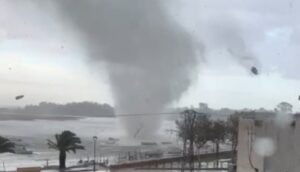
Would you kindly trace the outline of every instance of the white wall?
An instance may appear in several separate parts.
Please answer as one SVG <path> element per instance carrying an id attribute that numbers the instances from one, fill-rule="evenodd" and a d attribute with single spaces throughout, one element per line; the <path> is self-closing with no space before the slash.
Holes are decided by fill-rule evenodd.
<path id="1" fill-rule="evenodd" d="M 253 153 L 253 161 L 254 165 L 258 167 L 259 172 L 300 172 L 300 120 L 297 118 L 295 127 L 293 127 L 289 124 L 284 127 L 279 127 L 272 117 L 264 120 L 261 127 L 255 127 L 256 138 L 268 138 L 272 139 L 276 147 L 274 154 L 268 157 L 263 157 L 256 155 L 258 154 Z M 238 172 L 255 172 L 251 168 L 249 164 L 248 155 L 248 134 L 247 127 L 254 126 L 254 120 L 246 119 L 240 119 L 238 146 Z"/>
<path id="2" fill-rule="evenodd" d="M 254 127 L 254 123 L 253 120 L 246 119 L 242 119 L 241 117 L 239 125 L 238 145 L 237 150 L 238 150 L 237 159 L 237 172 L 254 172 L 254 171 L 251 167 L 249 161 L 249 156 L 250 150 L 249 152 L 250 143 L 248 133 L 248 128 Z M 251 158 L 254 166 L 259 169 L 260 172 L 263 168 L 264 161 L 262 157 L 258 156 L 253 150 Z"/>

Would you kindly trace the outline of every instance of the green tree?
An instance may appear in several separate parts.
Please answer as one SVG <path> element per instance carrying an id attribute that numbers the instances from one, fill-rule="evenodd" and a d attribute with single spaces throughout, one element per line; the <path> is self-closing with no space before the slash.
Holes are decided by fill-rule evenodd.
<path id="1" fill-rule="evenodd" d="M 209 131 L 210 129 L 209 136 L 209 140 L 210 140 L 215 144 L 216 152 L 216 165 L 218 168 L 219 162 L 219 153 L 220 143 L 223 143 L 225 140 L 227 132 L 226 129 L 226 125 L 225 121 L 219 120 L 215 120 L 217 121 L 212 121 L 211 125 Z"/>
<path id="2" fill-rule="evenodd" d="M 181 119 L 176 121 L 176 123 L 178 130 L 178 137 L 182 139 L 183 141 L 183 154 L 184 160 L 186 157 L 188 161 L 190 166 L 190 170 L 193 171 L 194 167 L 194 145 L 196 137 L 197 123 L 197 118 L 202 114 L 195 111 L 195 110 L 190 109 L 182 112 Z M 185 159 L 182 164 L 183 167 L 185 164 Z"/>
<path id="3" fill-rule="evenodd" d="M 288 114 L 293 112 L 293 105 L 289 104 L 291 103 L 286 102 L 282 102 L 278 104 L 275 110 L 276 111 L 282 113 Z"/>
<path id="4" fill-rule="evenodd" d="M 211 122 L 208 115 L 202 114 L 204 115 L 198 115 L 196 119 L 195 134 L 195 144 L 196 148 L 200 151 L 200 150 L 207 142 L 209 138 L 209 132 L 211 124 Z M 199 164 L 199 168 L 201 164 L 200 156 L 198 160 Z"/>
<path id="5" fill-rule="evenodd" d="M 238 142 L 238 138 L 239 122 L 239 118 L 242 114 L 242 112 L 236 112 L 228 117 L 227 122 L 227 131 L 228 137 L 232 144 L 232 162 L 236 164 L 236 161 L 235 152 L 237 148 Z"/>
<path id="6" fill-rule="evenodd" d="M 0 153 L 7 153 L 5 152 L 15 153 L 14 148 L 15 148 L 15 144 L 8 139 L 0 136 Z"/>
<path id="7" fill-rule="evenodd" d="M 232 150 L 236 150 L 238 141 L 238 135 L 239 119 L 240 113 L 237 112 L 235 113 L 234 114 L 229 116 L 227 120 L 227 131 L 229 132 L 227 132 L 229 140 L 232 142 Z"/>
<path id="8" fill-rule="evenodd" d="M 209 138 L 209 134 L 211 123 L 212 123 L 208 115 L 202 114 L 204 115 L 201 115 L 197 116 L 196 120 L 196 124 L 195 129 L 196 129 L 195 136 L 195 143 L 198 149 L 204 146 L 207 142 Z"/>
<path id="9" fill-rule="evenodd" d="M 81 140 L 80 138 L 76 136 L 76 134 L 70 131 L 64 131 L 60 134 L 56 134 L 55 137 L 56 141 L 48 140 L 48 145 L 50 149 L 54 149 L 59 151 L 59 167 L 62 169 L 66 168 L 66 164 L 65 166 L 66 160 L 66 153 L 70 152 L 71 151 L 76 154 L 76 150 L 83 150 L 84 148 L 81 144 Z"/>

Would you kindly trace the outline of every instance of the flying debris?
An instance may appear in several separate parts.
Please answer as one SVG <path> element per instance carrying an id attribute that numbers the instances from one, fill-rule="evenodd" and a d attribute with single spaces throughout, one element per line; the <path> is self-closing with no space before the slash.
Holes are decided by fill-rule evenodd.
<path id="1" fill-rule="evenodd" d="M 16 100 L 20 100 L 20 99 L 24 98 L 24 95 L 20 95 L 15 97 Z"/>
<path id="2" fill-rule="evenodd" d="M 259 74 L 258 70 L 254 65 L 251 69 L 251 71 L 254 75 L 258 75 Z"/>
<path id="3" fill-rule="evenodd" d="M 137 136 L 143 128 L 143 125 L 141 123 L 140 128 L 137 129 L 134 135 L 134 138 L 138 137 Z"/>

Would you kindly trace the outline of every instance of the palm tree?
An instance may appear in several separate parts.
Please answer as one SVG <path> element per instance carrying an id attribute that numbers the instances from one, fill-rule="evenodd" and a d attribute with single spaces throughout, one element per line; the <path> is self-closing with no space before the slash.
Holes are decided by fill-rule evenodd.
<path id="1" fill-rule="evenodd" d="M 5 152 L 15 153 L 14 148 L 15 148 L 15 144 L 8 139 L 0 136 L 0 153 L 7 153 Z"/>
<path id="2" fill-rule="evenodd" d="M 70 131 L 64 131 L 60 134 L 56 134 L 55 137 L 56 141 L 54 141 L 48 140 L 48 145 L 50 149 L 54 149 L 59 151 L 59 168 L 61 169 L 63 169 L 67 166 L 65 165 L 66 159 L 66 153 L 70 151 L 71 151 L 76 154 L 76 150 L 82 150 L 85 148 L 81 145 L 81 141 L 80 138 L 76 136 L 76 134 Z"/>

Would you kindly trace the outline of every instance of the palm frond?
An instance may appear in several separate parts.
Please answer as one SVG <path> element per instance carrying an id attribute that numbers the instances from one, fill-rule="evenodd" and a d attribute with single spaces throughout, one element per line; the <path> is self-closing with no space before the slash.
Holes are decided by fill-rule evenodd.
<path id="1" fill-rule="evenodd" d="M 71 145 L 71 146 L 66 148 L 66 150 L 67 152 L 72 151 L 74 153 L 76 153 L 76 150 L 84 150 L 85 149 L 84 146 L 80 145 Z"/>
<path id="2" fill-rule="evenodd" d="M 14 153 L 14 150 L 15 144 L 8 139 L 0 136 L 0 153 L 11 152 L 9 153 Z"/>
<path id="3" fill-rule="evenodd" d="M 79 149 L 83 149 L 85 148 L 81 145 L 81 140 L 80 138 L 76 136 L 76 134 L 72 132 L 67 130 L 68 131 L 64 131 L 60 134 L 57 134 L 55 135 L 56 143 L 50 140 L 48 140 L 48 144 L 49 148 L 54 149 L 58 149 L 56 150 L 68 152 L 71 151 L 75 153 L 77 152 L 75 151 Z"/>
<path id="4" fill-rule="evenodd" d="M 47 140 L 48 148 L 57 150 L 58 148 L 57 143 L 53 142 L 53 141 L 49 139 Z"/>

